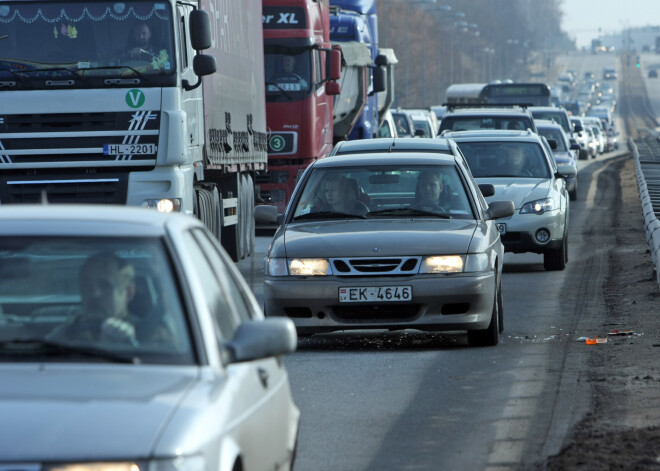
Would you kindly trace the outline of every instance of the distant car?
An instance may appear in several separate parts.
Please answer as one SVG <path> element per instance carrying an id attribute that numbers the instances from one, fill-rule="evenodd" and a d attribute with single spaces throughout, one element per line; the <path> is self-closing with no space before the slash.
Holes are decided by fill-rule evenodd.
<path id="1" fill-rule="evenodd" d="M 617 76 L 616 69 L 612 68 L 604 68 L 603 71 L 603 79 L 606 80 L 616 80 Z"/>
<path id="2" fill-rule="evenodd" d="M 567 165 L 557 165 L 544 146 L 540 136 L 530 131 L 521 132 L 505 131 L 468 131 L 449 133 L 444 136 L 455 141 L 464 155 L 478 184 L 493 184 L 496 193 L 489 199 L 512 199 L 515 205 L 515 214 L 511 217 L 497 220 L 506 251 L 516 253 L 529 252 L 543 254 L 545 270 L 563 270 L 568 260 L 569 197 L 564 178 L 576 176 L 574 167 Z M 515 165 L 517 159 L 511 159 L 514 154 L 522 154 L 523 167 Z"/>
<path id="3" fill-rule="evenodd" d="M 550 151 L 554 158 L 557 165 L 570 165 L 575 169 L 576 175 L 565 177 L 566 185 L 570 200 L 576 200 L 578 189 L 578 158 L 575 151 L 579 150 L 579 143 L 571 144 L 568 137 L 561 126 L 555 122 L 544 120 L 537 120 L 536 124 L 539 134 L 546 139 L 549 147 L 548 151 Z"/>
<path id="4" fill-rule="evenodd" d="M 449 106 L 448 110 L 443 117 L 440 123 L 440 134 L 445 131 L 486 130 L 525 130 L 530 129 L 536 132 L 533 118 L 529 110 L 524 107 L 515 106 L 511 107 L 474 107 L 470 106 L 466 107 Z"/>
<path id="5" fill-rule="evenodd" d="M 0 210 L 0 360 L 1 460 L 13 469 L 140 470 L 209 469 L 230 471 L 238 469 L 291 469 L 296 447 L 299 415 L 280 356 L 296 350 L 296 329 L 289 319 L 263 319 L 262 310 L 230 258 L 205 226 L 193 217 L 130 207 L 49 205 L 1 205 Z"/>
<path id="6" fill-rule="evenodd" d="M 394 120 L 390 111 L 388 110 L 383 118 L 383 121 L 380 126 L 378 132 L 378 137 L 382 138 L 385 137 L 397 137 L 396 124 L 395 126 Z"/>
<path id="7" fill-rule="evenodd" d="M 395 125 L 396 131 L 398 137 L 415 137 L 415 125 L 413 120 L 410 114 L 406 111 L 399 109 L 394 110 L 390 110 Z"/>
<path id="8" fill-rule="evenodd" d="M 504 251 L 494 219 L 510 217 L 513 212 L 512 201 L 486 203 L 482 193 L 492 194 L 493 186 L 478 187 L 453 142 L 438 139 L 372 139 L 357 146 L 367 152 L 342 154 L 316 161 L 308 167 L 298 184 L 268 252 L 265 264 L 264 302 L 266 315 L 291 317 L 301 335 L 350 329 L 414 329 L 426 331 L 446 331 L 465 330 L 470 345 L 496 345 L 503 325 L 502 311 L 501 278 Z M 321 190 L 323 183 L 337 178 L 353 183 L 366 198 L 368 212 L 326 211 Z M 427 206 L 420 198 L 426 177 L 431 178 L 441 197 Z M 430 147 L 426 152 L 409 151 L 406 145 L 416 146 L 413 140 Z M 345 143 L 339 149 L 352 147 Z"/>
<path id="9" fill-rule="evenodd" d="M 648 72 L 648 78 L 656 78 L 658 77 L 658 73 L 657 70 L 653 69 Z"/>

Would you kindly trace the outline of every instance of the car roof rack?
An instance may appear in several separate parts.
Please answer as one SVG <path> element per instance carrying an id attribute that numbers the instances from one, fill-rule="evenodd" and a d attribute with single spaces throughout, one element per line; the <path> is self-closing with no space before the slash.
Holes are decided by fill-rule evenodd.
<path id="1" fill-rule="evenodd" d="M 502 108 L 517 107 L 524 109 L 535 105 L 532 103 L 444 103 L 441 105 L 447 107 L 448 110 L 452 110 L 456 108 L 479 108 L 498 107 Z"/>

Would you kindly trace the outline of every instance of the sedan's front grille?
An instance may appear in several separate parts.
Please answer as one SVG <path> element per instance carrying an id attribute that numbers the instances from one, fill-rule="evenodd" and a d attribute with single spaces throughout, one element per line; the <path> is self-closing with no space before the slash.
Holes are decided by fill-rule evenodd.
<path id="1" fill-rule="evenodd" d="M 421 257 L 393 257 L 389 258 L 353 258 L 331 259 L 331 263 L 335 274 L 339 276 L 362 276 L 385 275 L 389 276 L 396 275 L 411 275 L 417 273 L 421 261 Z"/>

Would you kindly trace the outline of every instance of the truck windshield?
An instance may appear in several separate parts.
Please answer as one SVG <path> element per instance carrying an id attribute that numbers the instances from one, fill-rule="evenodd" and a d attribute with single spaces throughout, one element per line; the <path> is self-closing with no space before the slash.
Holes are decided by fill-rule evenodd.
<path id="1" fill-rule="evenodd" d="M 148 1 L 108 2 L 20 2 L 0 3 L 0 80 L 10 80 L 24 83 L 38 79 L 72 79 L 116 76 L 123 77 L 172 75 L 175 69 L 172 14 L 168 3 Z"/>
<path id="2" fill-rule="evenodd" d="M 265 68 L 267 101 L 278 101 L 281 97 L 291 100 L 301 98 L 300 94 L 307 94 L 311 88 L 313 80 L 311 73 L 311 53 L 310 49 L 295 49 L 267 48 L 265 51 Z"/>

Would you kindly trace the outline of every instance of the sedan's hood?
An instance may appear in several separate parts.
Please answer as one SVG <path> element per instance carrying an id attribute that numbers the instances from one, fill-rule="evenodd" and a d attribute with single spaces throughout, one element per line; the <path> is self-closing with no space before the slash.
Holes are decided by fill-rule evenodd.
<path id="1" fill-rule="evenodd" d="M 159 367 L 86 364 L 0 364 L 0 455 L 5 462 L 34 462 L 67 460 L 132 459 L 149 457 L 168 422 L 196 380 L 198 369 L 190 367 Z"/>
<path id="2" fill-rule="evenodd" d="M 325 257 L 329 258 L 342 257 L 446 254 L 453 253 L 461 254 L 467 252 L 476 227 L 475 220 L 422 219 L 398 218 L 397 219 L 357 220 L 313 221 L 289 224 L 274 241 L 270 256 L 287 257 Z"/>
<path id="3" fill-rule="evenodd" d="M 478 184 L 488 183 L 493 184 L 495 188 L 495 195 L 487 198 L 488 202 L 492 201 L 509 200 L 513 201 L 516 209 L 520 209 L 524 203 L 545 198 L 548 196 L 552 180 L 548 179 L 516 178 L 476 178 Z"/>

